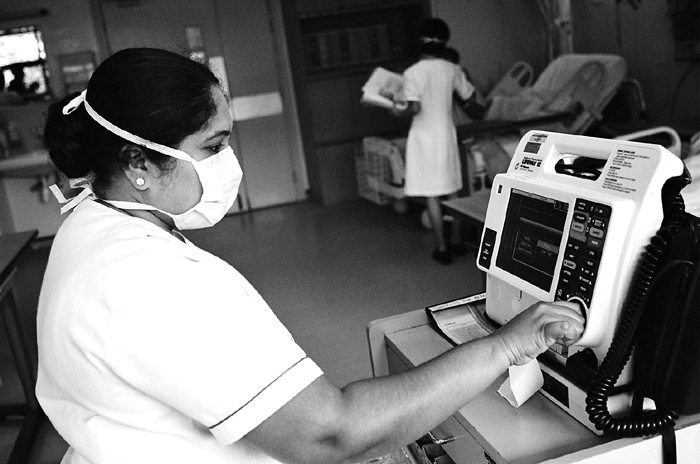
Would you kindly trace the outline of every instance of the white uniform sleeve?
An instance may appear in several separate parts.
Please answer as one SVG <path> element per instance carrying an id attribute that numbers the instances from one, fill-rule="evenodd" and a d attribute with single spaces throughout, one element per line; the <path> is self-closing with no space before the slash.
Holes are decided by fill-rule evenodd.
<path id="1" fill-rule="evenodd" d="M 417 68 L 413 66 L 405 70 L 404 75 L 406 81 L 404 87 L 404 97 L 406 101 L 420 101 L 423 92 L 423 88 L 425 84 L 424 79 L 421 79 L 421 75 L 417 72 Z"/>
<path id="2" fill-rule="evenodd" d="M 106 357 L 110 365 L 125 382 L 171 406 L 186 416 L 208 427 L 222 444 L 230 444 L 247 434 L 320 376 L 322 372 L 295 342 L 262 299 L 236 271 L 226 265 L 218 266 L 167 254 L 159 260 L 156 275 L 152 266 L 143 266 L 149 271 L 132 270 L 131 281 L 139 284 L 121 290 L 132 301 L 129 310 L 113 314 L 110 322 Z"/>
<path id="3" fill-rule="evenodd" d="M 459 70 L 455 74 L 455 78 L 454 87 L 455 91 L 459 94 L 462 99 L 466 100 L 471 97 L 475 90 L 475 87 L 467 80 L 465 74 L 460 68 L 456 68 Z"/>

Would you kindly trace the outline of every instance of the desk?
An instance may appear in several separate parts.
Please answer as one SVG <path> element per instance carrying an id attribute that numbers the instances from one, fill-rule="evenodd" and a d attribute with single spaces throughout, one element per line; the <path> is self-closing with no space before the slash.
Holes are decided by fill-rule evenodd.
<path id="1" fill-rule="evenodd" d="M 12 292 L 12 283 L 17 270 L 16 263 L 21 254 L 26 250 L 37 235 L 38 231 L 29 231 L 6 235 L 0 235 L 0 313 L 7 331 L 8 339 L 23 390 L 26 403 L 0 406 L 0 418 L 10 415 L 19 415 L 24 417 L 20 431 L 17 437 L 7 464 L 19 464 L 27 462 L 31 451 L 32 445 L 44 417 L 35 395 L 36 373 L 30 346 L 23 328 L 14 296 Z"/>
<path id="2" fill-rule="evenodd" d="M 467 222 L 477 228 L 477 243 L 465 243 L 465 245 L 472 249 L 474 252 L 478 251 L 482 228 L 485 222 L 486 214 L 491 191 L 490 189 L 481 189 L 466 197 L 442 201 L 442 208 L 456 219 Z"/>
<path id="3" fill-rule="evenodd" d="M 443 211 L 449 214 L 456 220 L 462 221 L 474 227 L 475 231 L 475 241 L 463 240 L 464 246 L 474 252 L 475 256 L 477 255 L 481 238 L 483 226 L 485 222 L 486 215 L 491 189 L 482 189 L 471 194 L 470 196 L 448 200 L 442 202 Z M 486 288 L 486 274 L 480 271 L 482 288 Z"/>
<path id="4" fill-rule="evenodd" d="M 481 394 L 432 431 L 433 435 L 445 442 L 442 446 L 457 464 L 525 464 L 544 463 L 551 464 L 580 463 L 593 464 L 632 463 L 661 464 L 661 437 L 641 438 L 628 438 L 616 440 L 598 436 L 538 392 L 517 410 L 495 392 L 505 379 L 505 373 Z M 433 329 L 423 309 L 371 322 L 368 328 L 368 339 L 374 376 L 401 372 L 423 363 L 452 348 L 450 344 Z M 690 416 L 683 416 L 676 424 L 679 463 L 700 463 L 700 413 Z"/>

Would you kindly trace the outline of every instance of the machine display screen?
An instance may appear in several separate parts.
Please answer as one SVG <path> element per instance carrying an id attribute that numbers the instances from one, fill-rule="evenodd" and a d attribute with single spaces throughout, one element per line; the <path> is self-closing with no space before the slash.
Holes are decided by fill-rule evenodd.
<path id="1" fill-rule="evenodd" d="M 496 263 L 498 267 L 548 292 L 550 291 L 557 259 L 563 238 L 564 227 L 569 207 L 569 203 L 512 188 L 510 195 L 503 231 Z"/>

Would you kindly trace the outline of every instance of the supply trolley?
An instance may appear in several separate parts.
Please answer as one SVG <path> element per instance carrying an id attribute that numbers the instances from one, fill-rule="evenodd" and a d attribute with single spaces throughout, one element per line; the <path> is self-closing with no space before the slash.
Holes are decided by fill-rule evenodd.
<path id="1" fill-rule="evenodd" d="M 406 213 L 408 205 L 403 191 L 404 179 L 404 157 L 406 142 L 406 138 L 387 139 L 372 136 L 364 138 L 356 157 L 356 172 L 359 196 L 379 205 L 391 204 L 397 213 Z"/>
<path id="2" fill-rule="evenodd" d="M 364 138 L 356 156 L 356 173 L 359 196 L 379 205 L 392 204 L 393 209 L 400 214 L 404 214 L 408 211 L 409 205 L 408 200 L 404 193 L 405 155 L 407 138 L 403 137 L 390 139 L 373 136 Z M 424 200 L 415 197 L 413 201 L 419 203 L 423 209 L 420 218 L 422 226 L 428 230 L 432 229 Z M 453 220 L 448 215 L 445 220 Z"/>

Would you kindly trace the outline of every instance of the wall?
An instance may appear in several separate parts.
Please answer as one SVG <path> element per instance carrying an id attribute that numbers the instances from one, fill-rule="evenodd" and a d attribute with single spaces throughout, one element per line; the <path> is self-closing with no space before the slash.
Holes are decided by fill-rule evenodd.
<path id="1" fill-rule="evenodd" d="M 0 182 L 0 230 L 5 233 L 35 229 L 39 230 L 39 236 L 46 236 L 53 235 L 64 218 L 60 214 L 58 205 L 52 195 L 40 184 L 41 180 L 39 177 L 28 178 L 24 177 L 13 178 L 1 177 Z M 36 135 L 42 131 L 48 102 L 36 102 L 26 105 L 4 107 L 0 108 L 0 112 L 3 116 L 16 122 L 23 141 L 23 147 L 28 151 L 43 149 L 43 141 Z M 49 176 L 46 180 L 51 184 L 56 182 L 56 176 Z"/>
<path id="2" fill-rule="evenodd" d="M 670 7 L 671 1 L 640 1 L 637 11 L 625 2 L 586 0 L 572 3 L 574 46 L 578 53 L 616 53 L 625 57 L 628 63 L 628 76 L 638 79 L 644 92 L 651 125 L 662 124 L 671 122 L 678 126 L 692 125 L 691 129 L 700 130 L 698 119 L 700 111 L 700 62 L 676 62 Z"/>
<path id="3" fill-rule="evenodd" d="M 493 87 L 516 61 L 525 61 L 530 63 L 537 74 L 547 65 L 547 43 L 546 28 L 536 1 L 488 0 L 431 0 L 433 16 L 443 18 L 448 24 L 451 30 L 450 45 L 460 53 L 461 63 L 468 71 L 476 87 L 485 95 Z"/>
<path id="4" fill-rule="evenodd" d="M 574 49 L 575 53 L 609 53 L 622 55 L 628 63 L 628 77 L 637 79 L 642 86 L 649 116 L 649 125 L 672 124 L 680 130 L 700 131 L 698 116 L 700 112 L 700 67 L 698 62 L 676 62 L 669 1 L 640 1 L 636 11 L 628 3 L 609 0 L 581 0 L 571 1 Z M 463 64 L 469 71 L 477 88 L 486 93 L 515 61 L 529 61 L 538 75 L 547 65 L 547 39 L 545 26 L 535 0 L 516 2 L 505 0 L 432 0 L 433 14 L 446 19 L 452 30 L 452 44 L 461 54 Z"/>

